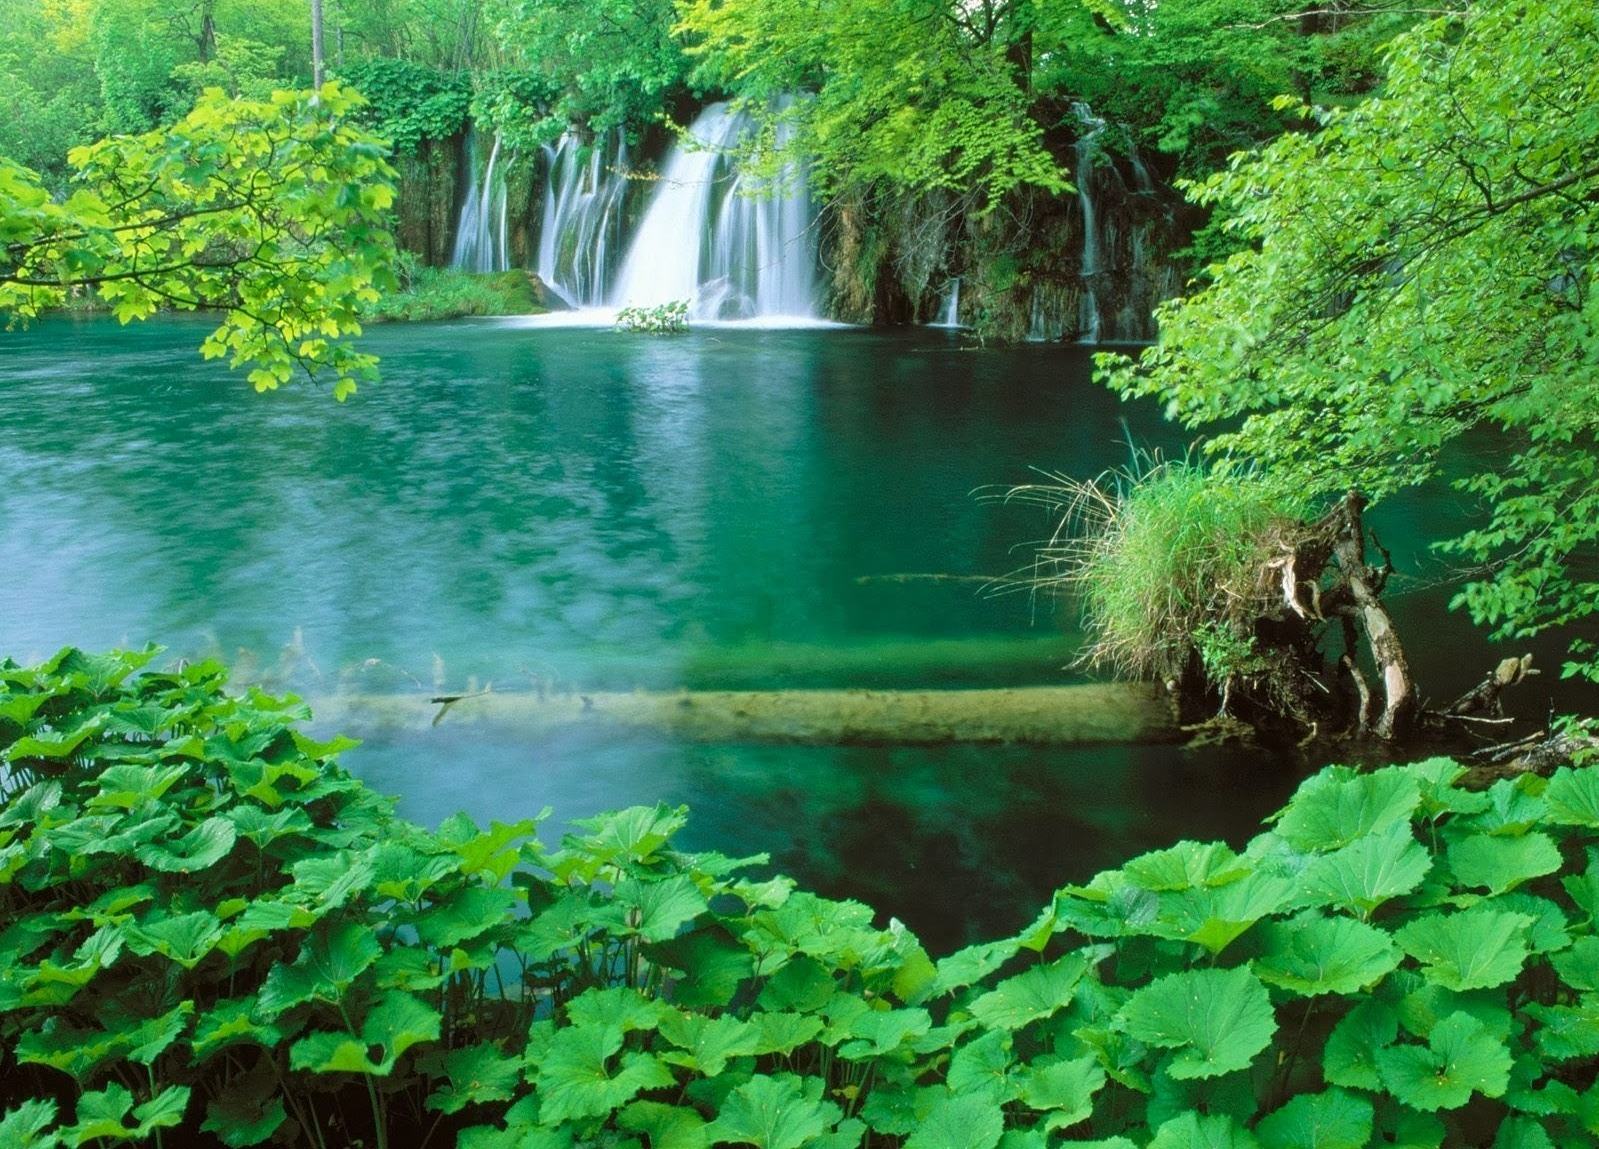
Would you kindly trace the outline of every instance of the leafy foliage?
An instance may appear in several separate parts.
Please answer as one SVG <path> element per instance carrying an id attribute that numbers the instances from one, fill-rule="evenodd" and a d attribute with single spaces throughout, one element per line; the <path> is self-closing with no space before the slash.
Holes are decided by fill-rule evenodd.
<path id="1" fill-rule="evenodd" d="M 380 57 L 357 61 L 339 70 L 341 79 L 366 99 L 359 118 L 381 136 L 389 140 L 396 152 L 414 154 L 425 140 L 448 140 L 466 129 L 473 95 L 469 81 L 462 75 L 441 72 L 409 60 Z"/>
<path id="2" fill-rule="evenodd" d="M 342 399 L 375 370 L 375 360 L 354 350 L 346 340 L 360 332 L 357 309 L 389 284 L 393 244 L 384 222 L 393 198 L 392 173 L 380 142 L 349 123 L 360 98 L 330 83 L 318 93 L 278 92 L 265 102 L 233 99 L 214 89 L 183 119 L 165 131 L 105 139 L 72 152 L 75 190 L 64 202 L 55 202 L 33 173 L 0 158 L 0 310 L 28 317 L 63 300 L 70 286 L 90 284 L 121 321 L 146 318 L 160 308 L 220 310 L 222 323 L 202 344 L 202 354 L 248 367 L 250 383 L 261 391 L 289 382 L 297 367 L 334 376 L 334 393 Z"/>
<path id="3" fill-rule="evenodd" d="M 407 824 L 334 762 L 349 741 L 313 742 L 295 727 L 306 713 L 296 701 L 226 693 L 218 665 L 143 674 L 155 651 L 92 656 L 68 649 L 38 668 L 0 667 L 0 1144 L 68 1147 L 204 1129 L 230 1146 L 305 1142 L 337 1115 L 341 1137 L 384 1146 L 427 1122 L 444 1142 L 465 1146 L 854 1147 L 1022 1149 L 1056 1143 L 1159 1149 L 1487 1145 L 1599 1145 L 1599 996 L 1596 992 L 1599 832 L 1591 813 L 1593 767 L 1461 790 L 1462 768 L 1440 760 L 1364 773 L 1334 766 L 1311 779 L 1247 850 L 1183 842 L 1064 890 L 1024 933 L 934 961 L 903 927 L 876 928 L 868 908 L 741 876 L 751 860 L 677 851 L 683 809 L 636 808 L 583 821 L 551 852 L 533 838 L 534 821 L 480 828 L 458 815 L 431 833 Z M 1548 870 L 1543 845 L 1475 858 L 1470 843 L 1548 840 L 1560 861 Z"/>
<path id="4" fill-rule="evenodd" d="M 1593 563 L 1599 540 L 1599 304 L 1592 287 L 1595 227 L 1599 224 L 1599 121 L 1588 112 L 1599 99 L 1599 16 L 1586 0 L 1490 1 L 1416 28 L 1392 42 L 1382 93 L 1352 109 L 1315 113 L 1322 130 L 1287 134 L 1257 153 L 1243 154 L 1199 191 L 1248 249 L 1211 268 L 1211 287 L 1162 309 L 1160 346 L 1113 366 L 1109 378 L 1122 393 L 1157 396 L 1188 426 L 1221 424 L 1213 451 L 1254 462 L 1279 489 L 1314 498 L 1356 487 L 1378 498 L 1436 474 L 1443 449 L 1475 428 L 1498 429 L 1504 452 L 1456 453 L 1468 470 L 1459 485 L 1479 498 L 1486 512 L 1476 527 L 1446 545 L 1479 572 L 1455 600 L 1498 637 L 1524 637 L 1547 628 L 1589 626 L 1599 606 Z M 1566 673 L 1599 679 L 1599 660 L 1592 646 L 1578 646 Z"/>

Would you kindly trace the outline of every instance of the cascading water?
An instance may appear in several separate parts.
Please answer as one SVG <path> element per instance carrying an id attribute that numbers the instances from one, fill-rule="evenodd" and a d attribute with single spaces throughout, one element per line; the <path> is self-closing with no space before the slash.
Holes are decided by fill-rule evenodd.
<path id="1" fill-rule="evenodd" d="M 959 327 L 959 305 L 961 281 L 960 277 L 954 277 L 950 282 L 946 290 L 941 309 L 941 319 L 930 326 L 952 328 Z"/>
<path id="2" fill-rule="evenodd" d="M 510 265 L 507 232 L 507 192 L 503 168 L 499 163 L 501 140 L 497 132 L 481 177 L 478 171 L 478 143 L 475 131 L 468 136 L 469 182 L 458 223 L 451 264 L 456 269 L 478 272 L 508 271 Z"/>
<path id="3" fill-rule="evenodd" d="M 615 254 L 622 249 L 624 207 L 627 188 L 628 152 L 620 131 L 609 141 L 589 147 L 586 159 L 582 143 L 570 133 L 562 136 L 555 146 L 545 148 L 546 173 L 536 265 L 538 277 L 572 307 L 603 307 Z"/>
<path id="4" fill-rule="evenodd" d="M 803 170 L 785 170 L 774 187 L 756 184 L 736 167 L 731 154 L 754 125 L 750 118 L 721 103 L 708 106 L 686 133 L 692 143 L 674 145 L 666 158 L 656 190 L 608 297 L 613 306 L 654 306 L 687 299 L 696 318 L 812 317 L 815 310 L 816 248 L 811 206 Z"/>
<path id="5" fill-rule="evenodd" d="M 1076 168 L 1074 174 L 1082 223 L 1082 253 L 1080 267 L 1082 286 L 1079 307 L 1079 341 L 1091 344 L 1099 343 L 1102 325 L 1096 283 L 1100 270 L 1100 239 L 1096 221 L 1093 193 L 1093 162 L 1098 137 L 1105 127 L 1105 121 L 1095 116 L 1087 104 L 1080 102 L 1074 105 L 1074 113 L 1085 130 L 1076 144 Z"/>

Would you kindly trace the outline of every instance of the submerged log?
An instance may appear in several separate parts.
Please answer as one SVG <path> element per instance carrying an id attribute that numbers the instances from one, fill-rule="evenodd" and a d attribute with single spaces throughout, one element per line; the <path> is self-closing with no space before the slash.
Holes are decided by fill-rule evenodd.
<path id="1" fill-rule="evenodd" d="M 423 730 L 435 724 L 484 723 L 535 734 L 582 726 L 649 730 L 681 740 L 717 743 L 881 744 L 930 745 L 960 743 L 1062 745 L 1177 742 L 1184 737 L 1167 694 L 1147 684 L 1113 683 L 1050 687 L 911 691 L 830 690 L 663 692 L 601 692 L 555 695 L 492 692 L 432 699 L 421 695 L 334 695 L 311 702 L 319 721 L 357 734 L 399 729 Z"/>

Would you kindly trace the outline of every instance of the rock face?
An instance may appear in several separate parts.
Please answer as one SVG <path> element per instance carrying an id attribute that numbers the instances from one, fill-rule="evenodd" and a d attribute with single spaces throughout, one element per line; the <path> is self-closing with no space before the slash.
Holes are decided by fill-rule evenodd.
<path id="1" fill-rule="evenodd" d="M 449 262 L 459 208 L 457 197 L 460 137 L 444 140 L 423 139 L 417 154 L 397 156 L 393 162 L 399 173 L 396 203 L 397 218 L 395 228 L 396 239 L 402 249 L 414 253 L 430 266 L 442 266 Z"/>
<path id="2" fill-rule="evenodd" d="M 1146 341 L 1154 338 L 1153 307 L 1181 288 L 1176 253 L 1186 245 L 1194 221 L 1178 196 L 1133 162 L 1105 160 L 1078 174 L 1079 194 L 1055 197 L 1035 192 L 1018 193 L 994 211 L 979 213 L 975 202 L 946 193 L 853 195 L 829 204 L 823 220 L 823 265 L 831 269 L 831 313 L 846 321 L 873 323 L 957 323 L 999 341 Z"/>

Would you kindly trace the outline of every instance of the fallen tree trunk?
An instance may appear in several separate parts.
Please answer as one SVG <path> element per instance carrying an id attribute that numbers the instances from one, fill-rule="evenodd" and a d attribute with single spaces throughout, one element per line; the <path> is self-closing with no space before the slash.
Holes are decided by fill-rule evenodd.
<path id="1" fill-rule="evenodd" d="M 717 743 L 886 744 L 932 745 L 958 743 L 1061 745 L 1179 742 L 1184 736 L 1166 693 L 1148 684 L 1110 683 L 1066 686 L 939 691 L 811 690 L 739 692 L 604 692 L 552 695 L 490 692 L 430 699 L 422 695 L 332 695 L 311 703 L 320 722 L 357 734 L 399 729 L 423 730 L 441 723 L 486 723 L 534 734 L 584 726 L 649 730 L 681 740 Z"/>

